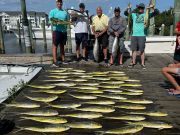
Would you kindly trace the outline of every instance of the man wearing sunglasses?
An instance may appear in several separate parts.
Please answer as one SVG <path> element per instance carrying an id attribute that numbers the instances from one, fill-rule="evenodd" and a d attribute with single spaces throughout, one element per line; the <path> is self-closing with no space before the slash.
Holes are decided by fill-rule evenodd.
<path id="1" fill-rule="evenodd" d="M 53 26 L 53 36 L 52 34 L 53 40 L 53 45 L 52 49 L 53 57 L 53 65 L 54 67 L 58 67 L 60 63 L 65 64 L 65 58 L 64 45 L 66 45 L 67 37 L 67 24 L 63 23 L 63 21 L 67 21 L 68 19 L 68 13 L 66 11 L 62 9 L 63 3 L 63 1 L 61 0 L 56 0 L 56 2 L 57 8 L 56 8 L 52 10 L 51 11 L 49 15 L 49 18 Z M 57 49 L 59 45 L 60 47 L 60 56 L 61 62 L 58 62 L 57 59 Z M 59 21 L 61 22 L 62 20 L 62 24 L 60 23 L 54 23 L 53 21 L 54 19 Z"/>

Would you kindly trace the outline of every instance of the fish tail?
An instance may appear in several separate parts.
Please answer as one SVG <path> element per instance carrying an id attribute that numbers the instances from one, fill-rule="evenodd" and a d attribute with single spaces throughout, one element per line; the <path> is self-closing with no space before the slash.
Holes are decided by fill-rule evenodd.
<path id="1" fill-rule="evenodd" d="M 97 131 L 96 130 L 95 135 L 104 135 L 106 133 L 103 131 Z"/>
<path id="2" fill-rule="evenodd" d="M 15 127 L 19 129 L 15 131 L 12 133 L 15 134 L 24 130 L 25 129 L 17 126 Z"/>

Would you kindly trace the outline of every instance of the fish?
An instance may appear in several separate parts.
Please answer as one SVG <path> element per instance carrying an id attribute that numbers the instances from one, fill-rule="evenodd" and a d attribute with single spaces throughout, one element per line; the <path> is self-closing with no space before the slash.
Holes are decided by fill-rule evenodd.
<path id="1" fill-rule="evenodd" d="M 97 99 L 97 97 L 96 96 L 86 95 L 76 95 L 78 94 L 74 95 L 70 94 L 69 95 L 75 98 L 80 99 L 88 100 Z"/>
<path id="2" fill-rule="evenodd" d="M 139 84 L 122 84 L 119 86 L 124 87 L 141 87 L 143 85 Z"/>
<path id="3" fill-rule="evenodd" d="M 85 73 L 79 72 L 73 72 L 70 74 L 75 75 L 85 75 Z"/>
<path id="4" fill-rule="evenodd" d="M 24 115 L 35 116 L 46 116 L 44 117 L 53 116 L 57 116 L 58 114 L 58 112 L 54 110 L 49 110 L 45 109 L 47 110 L 34 110 L 32 111 L 19 113 L 20 115 Z"/>
<path id="5" fill-rule="evenodd" d="M 108 84 L 117 85 L 124 84 L 126 82 L 122 81 L 111 81 L 107 82 L 102 82 L 102 84 Z"/>
<path id="6" fill-rule="evenodd" d="M 44 86 L 40 85 L 26 85 L 32 88 L 43 89 L 52 89 L 56 87 L 57 86 L 45 85 L 47 86 L 42 85 Z"/>
<path id="7" fill-rule="evenodd" d="M 93 76 L 88 75 L 85 75 L 81 76 L 78 77 L 82 78 L 93 78 Z"/>
<path id="8" fill-rule="evenodd" d="M 104 116 L 100 113 L 90 112 L 83 112 L 81 113 L 77 113 L 62 115 L 59 116 L 64 117 L 70 117 L 74 118 L 87 119 L 96 119 Z"/>
<path id="9" fill-rule="evenodd" d="M 23 131 L 24 130 L 36 132 L 43 133 L 60 133 L 66 131 L 70 129 L 70 127 L 60 124 L 52 124 L 54 125 L 49 125 L 41 127 L 36 127 L 38 126 L 32 127 L 34 126 L 30 127 L 18 127 L 21 129 L 18 131 Z"/>
<path id="10" fill-rule="evenodd" d="M 103 91 L 99 90 L 89 90 L 91 91 L 85 90 L 76 90 L 76 92 L 90 94 L 103 94 Z"/>
<path id="11" fill-rule="evenodd" d="M 99 105 L 112 105 L 116 103 L 114 101 L 106 100 L 96 100 L 98 101 L 94 100 L 96 101 L 83 102 L 86 104 L 90 104 Z"/>
<path id="12" fill-rule="evenodd" d="M 145 91 L 137 89 L 133 89 L 121 88 L 123 90 L 136 93 L 143 93 Z"/>
<path id="13" fill-rule="evenodd" d="M 129 100 L 125 99 L 127 100 L 120 100 L 120 102 L 130 103 L 139 104 L 152 104 L 154 102 L 150 100 L 140 99 L 127 99 Z"/>
<path id="14" fill-rule="evenodd" d="M 51 76 L 47 76 L 50 78 L 61 79 L 67 79 L 69 77 L 67 76 L 55 76 L 49 75 Z"/>
<path id="15" fill-rule="evenodd" d="M 62 94 L 68 91 L 66 90 L 40 90 L 36 91 L 30 91 L 32 92 L 36 92 L 34 93 L 39 92 L 51 94 Z"/>
<path id="16" fill-rule="evenodd" d="M 73 68 L 57 68 L 60 70 L 73 70 Z"/>
<path id="17" fill-rule="evenodd" d="M 94 75 L 106 75 L 110 72 L 107 71 L 105 72 L 93 72 L 87 74 Z"/>
<path id="18" fill-rule="evenodd" d="M 111 107 L 103 106 L 89 106 L 87 107 L 78 108 L 75 110 L 83 111 L 92 112 L 105 113 L 110 113 L 115 111 L 115 109 Z"/>
<path id="19" fill-rule="evenodd" d="M 98 90 L 100 88 L 95 87 L 85 86 L 82 86 L 78 87 L 72 87 L 74 88 L 84 90 Z"/>
<path id="20" fill-rule="evenodd" d="M 47 70 L 47 72 L 52 73 L 62 73 L 68 71 L 65 69 L 61 70 Z"/>
<path id="21" fill-rule="evenodd" d="M 69 72 L 65 72 L 67 73 L 49 73 L 52 75 L 63 75 L 61 76 L 71 75 L 71 73 Z"/>
<path id="22" fill-rule="evenodd" d="M 85 15 L 79 11 L 74 9 L 67 9 L 68 14 L 70 14 L 70 16 L 75 17 L 87 17 L 89 16 Z"/>
<path id="23" fill-rule="evenodd" d="M 134 110 L 145 110 L 147 108 L 145 106 L 139 105 L 118 105 L 120 106 L 115 106 L 115 107 L 123 109 Z"/>
<path id="24" fill-rule="evenodd" d="M 97 133 L 101 133 L 102 135 L 105 134 L 112 134 L 116 135 L 125 134 L 133 134 L 141 131 L 142 129 L 143 131 L 143 126 L 139 125 L 129 125 L 131 126 L 127 126 L 120 128 L 112 129 L 105 131 L 97 131 Z"/>
<path id="25" fill-rule="evenodd" d="M 31 109 L 35 108 L 39 108 L 40 106 L 40 104 L 34 103 L 12 103 L 10 104 L 5 104 L 6 107 L 10 107 L 23 108 Z"/>
<path id="26" fill-rule="evenodd" d="M 63 79 L 60 79 L 56 80 L 43 80 L 43 82 L 66 82 L 68 80 Z"/>
<path id="27" fill-rule="evenodd" d="M 134 96 L 138 96 L 143 95 L 143 93 L 137 92 L 122 92 L 118 94 L 123 95 Z"/>
<path id="28" fill-rule="evenodd" d="M 119 89 L 120 87 L 119 86 L 111 85 L 105 86 L 107 85 L 103 85 L 101 86 L 101 85 L 97 87 L 108 89 Z"/>
<path id="29" fill-rule="evenodd" d="M 48 104 L 48 105 L 55 108 L 64 109 L 69 109 L 76 108 L 81 106 L 81 104 L 72 103 L 70 104 L 58 104 L 60 105 Z"/>
<path id="30" fill-rule="evenodd" d="M 112 94 L 107 95 L 103 94 L 105 95 L 101 94 L 103 95 L 96 95 L 96 96 L 110 99 L 122 100 L 126 100 L 127 98 L 117 95 L 110 95 Z"/>
<path id="31" fill-rule="evenodd" d="M 55 124 L 62 124 L 67 123 L 67 120 L 63 118 L 59 117 L 41 117 L 33 116 L 35 117 L 31 116 L 32 117 L 28 116 L 19 117 L 22 119 L 29 120 L 30 120 L 38 122 L 46 123 Z"/>
<path id="32" fill-rule="evenodd" d="M 98 83 L 82 83 L 77 85 L 84 86 L 97 86 L 101 84 Z"/>
<path id="33" fill-rule="evenodd" d="M 116 74 L 126 74 L 124 72 L 120 71 L 109 71 L 109 73 Z"/>
<path id="34" fill-rule="evenodd" d="M 103 91 L 112 93 L 119 94 L 117 93 L 122 93 L 124 91 L 119 90 L 115 90 L 107 89 L 108 90 L 103 90 Z"/>
<path id="35" fill-rule="evenodd" d="M 96 37 L 95 42 L 93 49 L 93 52 L 94 58 L 96 62 L 99 62 L 99 43 L 97 38 Z"/>
<path id="36" fill-rule="evenodd" d="M 129 80 L 125 80 L 125 82 L 140 82 L 140 80 L 133 80 L 127 79 Z"/>
<path id="37" fill-rule="evenodd" d="M 153 128 L 161 130 L 164 129 L 168 129 L 173 128 L 173 126 L 167 123 L 163 122 L 154 122 L 144 121 L 141 121 L 137 122 L 127 122 L 130 124 L 136 125 L 140 125 L 147 128 Z"/>
<path id="38" fill-rule="evenodd" d="M 105 119 L 109 119 L 118 120 L 122 120 L 135 121 L 142 121 L 146 119 L 144 116 L 132 115 L 124 115 L 126 116 L 122 116 L 110 117 L 105 117 Z"/>
<path id="39" fill-rule="evenodd" d="M 89 122 L 85 121 L 86 122 L 81 121 L 83 122 L 74 122 L 66 124 L 68 126 L 71 128 L 80 129 L 98 129 L 102 128 L 102 125 L 98 124 L 100 123 L 92 122 L 93 121 Z"/>
<path id="40" fill-rule="evenodd" d="M 87 80 L 83 79 L 68 79 L 69 81 L 78 82 L 87 82 Z"/>
<path id="41" fill-rule="evenodd" d="M 168 116 L 168 114 L 163 112 L 130 112 L 129 114 L 143 115 L 145 115 L 155 117 L 163 117 Z"/>
<path id="42" fill-rule="evenodd" d="M 84 73 L 87 71 L 81 70 L 72 70 L 73 72 Z"/>
<path id="43" fill-rule="evenodd" d="M 72 87 L 77 85 L 74 83 L 57 83 L 53 85 L 56 85 L 54 86 L 67 87 Z"/>
<path id="44" fill-rule="evenodd" d="M 129 77 L 128 76 L 125 76 L 121 77 L 108 77 L 111 79 L 120 81 L 124 81 L 129 79 Z"/>
<path id="45" fill-rule="evenodd" d="M 117 56 L 118 52 L 119 45 L 118 44 L 118 37 L 115 37 L 112 47 L 112 53 L 111 51 L 113 59 L 115 60 Z"/>
<path id="46" fill-rule="evenodd" d="M 99 77 L 94 77 L 89 79 L 93 80 L 104 81 L 109 81 L 110 79 L 111 78 Z"/>
<path id="47" fill-rule="evenodd" d="M 108 76 L 113 77 L 122 77 L 127 75 L 125 74 L 111 74 Z"/>
<path id="48" fill-rule="evenodd" d="M 43 102 L 48 103 L 56 100 L 57 98 L 58 100 L 58 96 L 54 95 L 50 95 L 47 97 L 43 96 L 45 97 L 39 97 L 41 96 L 37 97 L 33 97 L 25 95 L 25 97 L 33 101 Z"/>

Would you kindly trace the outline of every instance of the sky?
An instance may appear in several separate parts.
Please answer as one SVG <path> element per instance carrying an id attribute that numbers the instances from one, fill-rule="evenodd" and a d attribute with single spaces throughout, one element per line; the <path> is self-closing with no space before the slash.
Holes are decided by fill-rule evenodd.
<path id="1" fill-rule="evenodd" d="M 108 15 L 112 9 L 113 9 L 118 6 L 120 7 L 123 12 L 126 8 L 129 2 L 131 2 L 134 8 L 135 8 L 137 4 L 142 3 L 143 3 L 148 6 L 149 0 L 64 0 L 64 8 L 69 8 L 73 7 L 78 10 L 78 6 L 80 2 L 81 2 L 85 3 L 87 11 L 88 10 L 89 10 L 91 15 L 94 14 L 95 14 L 96 8 L 96 7 L 101 6 L 103 9 L 104 13 Z M 40 11 L 48 13 L 50 12 L 50 10 L 56 7 L 55 2 L 55 0 L 26 0 L 27 10 L 30 11 Z M 0 10 L 3 11 L 20 11 L 20 0 L 0 0 Z M 174 0 L 156 0 L 157 2 L 157 3 L 156 7 L 161 11 L 163 11 L 169 9 L 169 8 L 174 6 Z"/>

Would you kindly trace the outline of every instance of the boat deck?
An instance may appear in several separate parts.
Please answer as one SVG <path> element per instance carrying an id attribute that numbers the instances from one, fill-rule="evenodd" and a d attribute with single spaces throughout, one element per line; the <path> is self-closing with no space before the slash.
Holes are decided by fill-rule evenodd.
<path id="1" fill-rule="evenodd" d="M 123 71 L 132 79 L 136 79 L 141 80 L 142 88 L 140 89 L 144 90 L 144 94 L 138 97 L 134 96 L 128 97 L 131 99 L 145 99 L 152 100 L 154 103 L 150 105 L 146 105 L 147 107 L 147 111 L 160 111 L 168 113 L 168 116 L 164 117 L 151 117 L 147 116 L 146 119 L 148 121 L 161 121 L 169 123 L 175 126 L 171 129 L 158 130 L 156 129 L 144 128 L 141 132 L 134 134 L 137 135 L 180 135 L 180 110 L 179 106 L 180 102 L 180 98 L 173 96 L 168 95 L 166 88 L 170 88 L 172 86 L 167 83 L 165 79 L 161 73 L 161 68 L 168 65 L 168 64 L 172 63 L 172 55 L 168 54 L 149 54 L 146 59 L 147 70 L 142 70 L 138 63 L 133 69 L 123 67 L 125 68 L 116 67 L 118 66 L 113 66 L 109 68 L 104 67 L 98 64 L 89 63 L 88 65 L 83 63 L 79 64 L 74 63 L 62 67 L 65 67 L 84 70 L 88 72 L 97 71 L 105 71 L 110 70 L 119 71 Z M 29 126 L 27 125 L 36 126 L 34 125 L 40 126 L 43 124 L 31 121 L 18 121 L 20 120 L 18 112 L 28 111 L 25 109 L 4 108 L 1 113 L 5 118 L 14 120 L 17 126 Z M 103 129 L 99 130 L 105 130 L 113 128 L 123 127 L 128 124 L 124 121 L 108 120 L 101 118 L 92 120 L 103 125 Z M 70 130 L 60 134 L 63 135 L 95 135 L 98 130 L 76 129 L 70 129 Z M 73 89 L 68 89 L 68 93 L 63 94 L 65 95 L 59 97 L 61 98 L 55 103 L 59 103 L 66 102 L 71 103 L 80 102 L 80 100 L 73 98 L 68 94 Z M 25 102 L 30 101 L 24 97 L 24 94 L 31 94 L 35 96 L 35 94 L 30 92 L 33 88 L 26 87 L 15 99 L 15 101 L 21 101 Z M 42 71 L 38 77 L 32 81 L 32 84 L 38 84 L 43 86 L 44 84 L 43 80 L 47 80 L 47 72 Z M 130 110 L 118 109 L 117 108 L 116 112 L 109 114 L 103 114 L 106 116 L 110 116 L 125 115 Z M 43 133 L 39 133 L 27 131 L 20 131 L 14 134 L 18 135 L 40 135 Z M 57 110 L 61 114 L 66 114 L 74 112 L 78 112 L 73 110 L 59 109 L 53 109 Z M 76 121 L 80 122 L 82 121 L 86 121 L 86 119 L 67 118 L 68 122 Z M 130 63 L 130 58 L 125 61 L 125 67 Z M 48 109 L 47 105 L 42 103 L 42 109 Z M 52 69 L 48 66 L 46 66 L 46 69 Z M 49 135 L 57 135 L 59 134 L 54 134 L 50 133 Z M 7 135 L 14 135 L 12 132 Z"/>

